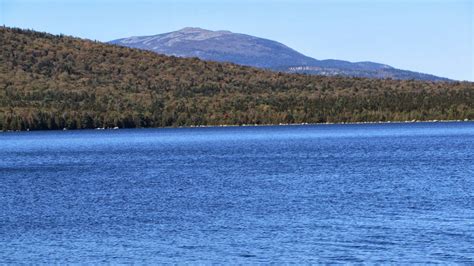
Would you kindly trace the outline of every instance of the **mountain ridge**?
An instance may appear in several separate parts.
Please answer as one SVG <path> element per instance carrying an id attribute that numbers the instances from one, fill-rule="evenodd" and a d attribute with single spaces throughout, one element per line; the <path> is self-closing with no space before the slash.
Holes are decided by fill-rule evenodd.
<path id="1" fill-rule="evenodd" d="M 449 81 L 449 79 L 429 74 L 399 69 L 385 64 L 368 61 L 354 62 L 332 59 L 319 60 L 305 55 L 279 42 L 240 33 L 235 33 L 225 30 L 213 31 L 195 27 L 187 27 L 180 30 L 161 34 L 124 38 L 113 40 L 107 43 L 152 51 L 161 54 L 183 57 L 197 57 L 204 60 L 223 62 L 228 62 L 272 70 L 293 73 L 300 73 L 333 76 L 338 75 L 373 78 L 414 79 L 436 81 Z"/>

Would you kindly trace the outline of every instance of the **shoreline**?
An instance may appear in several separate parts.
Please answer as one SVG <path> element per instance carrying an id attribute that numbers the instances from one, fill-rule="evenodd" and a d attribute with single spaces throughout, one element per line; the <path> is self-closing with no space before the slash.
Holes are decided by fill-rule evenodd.
<path id="1" fill-rule="evenodd" d="M 208 128 L 231 127 L 252 127 L 275 126 L 306 126 L 329 125 L 352 125 L 375 124 L 404 124 L 427 123 L 459 123 L 474 122 L 474 120 L 465 119 L 463 120 L 418 120 L 396 121 L 376 121 L 354 122 L 335 122 L 313 123 L 290 123 L 268 124 L 248 124 L 236 125 L 232 124 L 212 125 L 197 125 L 170 127 L 147 127 L 125 128 L 114 127 L 112 128 L 99 128 L 69 129 L 65 128 L 61 129 L 53 129 L 31 130 L 30 129 L 24 130 L 0 130 L 0 133 L 22 132 L 47 131 L 66 131 L 73 130 L 71 131 L 80 130 L 108 130 L 131 129 L 158 129 L 181 128 Z"/>
<path id="2" fill-rule="evenodd" d="M 201 128 L 212 127 L 249 127 L 256 126 L 254 127 L 261 126 L 293 126 L 330 125 L 344 125 L 367 124 L 398 124 L 421 123 L 444 123 L 467 122 L 474 122 L 474 120 L 463 119 L 465 120 L 421 120 L 399 121 L 377 121 L 355 122 L 335 122 L 313 123 L 290 123 L 268 124 L 253 124 L 231 125 L 225 125 L 227 124 L 219 125 L 213 125 L 191 126 L 169 127 L 160 127 L 163 128 L 198 128 L 203 127 Z"/>

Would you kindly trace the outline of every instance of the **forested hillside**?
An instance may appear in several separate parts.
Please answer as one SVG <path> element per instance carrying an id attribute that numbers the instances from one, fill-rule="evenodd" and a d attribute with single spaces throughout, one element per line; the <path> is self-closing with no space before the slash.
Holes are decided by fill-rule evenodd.
<path id="1" fill-rule="evenodd" d="M 237 65 L 163 56 L 150 52 L 104 44 L 92 41 L 25 30 L 0 27 L 0 129 L 7 130 L 117 127 L 153 127 L 232 124 L 260 124 L 412 120 L 449 119 L 474 119 L 474 84 L 466 82 L 434 82 L 387 80 L 339 77 L 330 77 L 275 73 Z"/>

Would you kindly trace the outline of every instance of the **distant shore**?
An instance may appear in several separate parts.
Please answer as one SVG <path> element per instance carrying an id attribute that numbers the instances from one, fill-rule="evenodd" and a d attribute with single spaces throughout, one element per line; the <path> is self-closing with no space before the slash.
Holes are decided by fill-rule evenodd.
<path id="1" fill-rule="evenodd" d="M 474 122 L 474 120 L 465 119 L 463 120 L 418 120 L 396 121 L 377 121 L 355 122 L 335 122 L 313 123 L 290 123 L 268 124 L 245 124 L 237 125 L 233 124 L 211 125 L 192 125 L 188 126 L 166 127 L 146 127 L 124 128 L 115 127 L 111 128 L 97 128 L 75 129 L 67 129 L 67 128 L 52 130 L 0 130 L 0 133 L 11 132 L 18 132 L 41 131 L 52 131 L 85 130 L 107 130 L 130 129 L 149 129 L 153 128 L 157 129 L 172 128 L 202 128 L 225 127 L 242 127 L 275 126 L 300 126 L 323 125 L 348 125 L 371 124 L 396 124 L 419 123 L 443 123 L 466 122 Z"/>
<path id="2" fill-rule="evenodd" d="M 340 125 L 363 124 L 394 124 L 417 123 L 442 123 L 465 122 L 473 122 L 474 120 L 465 119 L 463 120 L 421 120 L 399 121 L 379 121 L 357 122 L 335 122 L 313 123 L 290 123 L 268 124 L 253 124 L 231 125 L 213 125 L 191 126 L 187 126 L 173 127 L 176 128 L 185 128 L 208 127 L 239 127 L 262 126 L 290 126 L 313 125 Z M 172 127 L 166 127 L 169 128 L 174 128 Z"/>

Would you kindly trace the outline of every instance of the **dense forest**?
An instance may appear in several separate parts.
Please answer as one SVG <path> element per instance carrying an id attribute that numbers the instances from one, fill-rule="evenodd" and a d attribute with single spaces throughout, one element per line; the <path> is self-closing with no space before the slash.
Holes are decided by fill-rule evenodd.
<path id="1" fill-rule="evenodd" d="M 189 59 L 158 55 L 154 53 L 65 36 L 59 36 L 27 30 L 0 27 L 0 130 L 70 129 L 108 127 L 126 128 L 232 124 L 265 124 L 381 121 L 474 119 L 474 83 L 464 82 L 441 82 L 386 80 L 340 77 L 331 77 L 277 73 L 233 64 L 208 62 L 193 58 Z"/>

